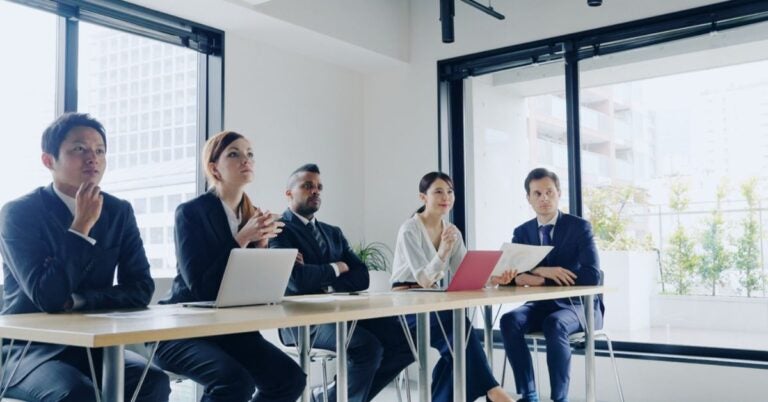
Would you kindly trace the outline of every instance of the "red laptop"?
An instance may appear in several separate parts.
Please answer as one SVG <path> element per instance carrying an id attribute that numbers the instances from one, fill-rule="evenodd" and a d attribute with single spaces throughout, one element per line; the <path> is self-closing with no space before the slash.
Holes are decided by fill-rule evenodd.
<path id="1" fill-rule="evenodd" d="M 493 271 L 496 264 L 501 257 L 503 252 L 499 250 L 475 250 L 473 251 L 468 251 L 461 263 L 454 274 L 450 283 L 447 288 L 413 288 L 408 290 L 417 291 L 435 291 L 439 292 L 446 291 L 454 291 L 477 290 L 481 289 L 485 286 Z"/>

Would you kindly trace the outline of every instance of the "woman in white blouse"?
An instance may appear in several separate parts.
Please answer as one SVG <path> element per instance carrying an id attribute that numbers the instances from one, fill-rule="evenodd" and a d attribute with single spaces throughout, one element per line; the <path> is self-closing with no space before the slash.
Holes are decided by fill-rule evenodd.
<path id="1" fill-rule="evenodd" d="M 432 287 L 449 272 L 454 273 L 467 252 L 461 234 L 457 228 L 445 220 L 454 203 L 453 183 L 449 176 L 440 172 L 430 172 L 423 177 L 419 184 L 419 197 L 424 205 L 409 219 L 400 228 L 397 239 L 393 264 L 392 285 L 393 291 L 417 287 Z M 452 311 L 447 310 L 430 314 L 431 346 L 440 351 L 441 357 L 433 369 L 432 400 L 436 402 L 449 402 L 453 400 L 452 368 L 453 364 L 449 345 L 452 345 Z M 466 347 L 467 401 L 473 401 L 485 395 L 489 401 L 514 401 L 499 385 L 494 377 L 478 338 L 470 334 Z M 514 272 L 508 272 L 503 275 L 490 279 L 493 284 L 508 283 L 514 276 Z M 415 316 L 411 315 L 406 318 L 411 331 L 415 333 L 416 321 Z M 471 328 L 468 320 L 466 328 Z"/>

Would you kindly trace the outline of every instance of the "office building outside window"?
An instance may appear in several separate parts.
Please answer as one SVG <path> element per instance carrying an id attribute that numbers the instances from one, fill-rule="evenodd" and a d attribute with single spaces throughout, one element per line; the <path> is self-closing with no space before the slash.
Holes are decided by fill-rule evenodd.
<path id="1" fill-rule="evenodd" d="M 175 275 L 175 250 L 173 238 L 174 212 L 178 205 L 194 196 L 196 187 L 197 141 L 198 52 L 91 24 L 80 23 L 79 81 L 79 110 L 91 114 L 102 121 L 107 131 L 108 150 L 107 155 L 108 169 L 101 187 L 106 191 L 132 203 L 154 277 Z"/>

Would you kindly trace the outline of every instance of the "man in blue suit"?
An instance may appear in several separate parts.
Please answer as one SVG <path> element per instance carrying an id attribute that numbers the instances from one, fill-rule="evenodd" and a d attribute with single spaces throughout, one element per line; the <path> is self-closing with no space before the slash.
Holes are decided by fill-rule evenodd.
<path id="1" fill-rule="evenodd" d="M 133 212 L 129 203 L 102 192 L 99 187 L 106 165 L 106 138 L 103 125 L 86 114 L 68 113 L 58 118 L 44 131 L 42 139 L 42 162 L 52 173 L 53 183 L 6 204 L 0 212 L 0 252 L 3 258 L 4 285 L 2 314 L 15 314 L 45 312 L 56 313 L 78 310 L 133 308 L 145 307 L 150 301 L 154 286 Z M 83 348 L 33 342 L 14 342 L 4 339 L 3 353 L 9 353 L 2 385 L 9 385 L 6 396 L 35 401 L 89 401 L 95 399 L 87 352 Z M 151 366 L 138 398 L 143 401 L 167 401 L 170 391 L 168 377 L 159 369 Z M 125 382 L 127 398 L 133 391 L 148 361 L 133 353 L 126 352 Z M 101 349 L 93 349 L 93 355 L 97 377 L 101 371 Z"/>
<path id="2" fill-rule="evenodd" d="M 602 283 L 603 274 L 599 267 L 597 252 L 590 223 L 585 220 L 559 211 L 560 183 L 555 173 L 543 168 L 536 168 L 529 173 L 524 184 L 528 201 L 536 213 L 535 218 L 514 229 L 512 243 L 535 245 L 550 245 L 555 247 L 538 266 L 529 272 L 517 275 L 512 284 L 518 286 L 552 286 L 597 285 Z M 517 392 L 523 397 L 520 401 L 539 402 L 539 397 L 535 385 L 531 356 L 524 338 L 525 334 L 542 330 L 546 338 L 547 360 L 549 370 L 552 401 L 567 402 L 571 353 L 568 336 L 584 329 L 585 319 L 581 299 L 575 298 L 543 301 L 530 302 L 502 316 L 500 324 L 505 350 L 513 370 Z M 595 328 L 601 328 L 604 309 L 600 296 L 595 298 Z"/>
<path id="3" fill-rule="evenodd" d="M 282 233 L 270 241 L 270 248 L 296 248 L 300 251 L 285 294 L 290 295 L 317 294 L 329 292 L 352 292 L 366 290 L 369 285 L 369 274 L 366 266 L 351 249 L 340 228 L 318 221 L 314 215 L 320 209 L 323 187 L 318 166 L 307 163 L 294 171 L 289 178 L 286 193 L 290 203 L 282 218 L 285 223 Z M 348 343 L 349 401 L 366 402 L 372 399 L 406 367 L 415 361 L 396 317 L 387 317 L 359 321 Z M 336 351 L 336 333 L 335 324 L 312 326 L 310 334 L 314 347 Z M 297 332 L 294 327 L 280 330 L 281 340 L 287 345 L 295 345 Z M 331 386 L 328 399 L 332 402 L 336 400 L 336 386 Z M 320 390 L 313 390 L 313 399 L 320 399 Z"/>

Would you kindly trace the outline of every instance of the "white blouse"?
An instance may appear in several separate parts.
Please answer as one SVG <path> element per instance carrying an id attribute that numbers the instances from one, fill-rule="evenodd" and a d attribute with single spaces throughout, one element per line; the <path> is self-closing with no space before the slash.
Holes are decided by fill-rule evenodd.
<path id="1" fill-rule="evenodd" d="M 396 243 L 393 262 L 393 272 L 391 278 L 391 283 L 402 282 L 414 282 L 425 288 L 434 286 L 445 274 L 446 270 L 450 269 L 451 273 L 455 272 L 465 255 L 467 251 L 460 233 L 448 260 L 444 261 L 439 257 L 424 225 L 418 215 L 414 215 L 413 217 L 404 222 L 399 231 Z M 443 222 L 443 226 L 447 223 Z"/>

